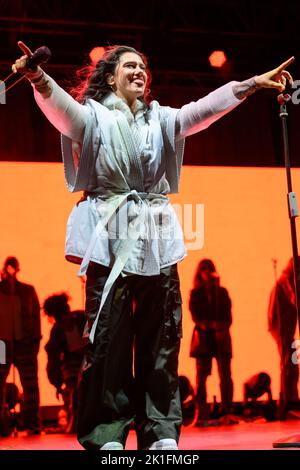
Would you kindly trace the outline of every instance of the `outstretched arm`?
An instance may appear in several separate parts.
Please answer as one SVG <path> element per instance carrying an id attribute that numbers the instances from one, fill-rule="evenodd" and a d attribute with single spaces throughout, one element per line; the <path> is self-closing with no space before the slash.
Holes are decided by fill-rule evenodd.
<path id="1" fill-rule="evenodd" d="M 26 63 L 28 58 L 32 56 L 32 51 L 20 40 L 18 44 L 24 55 L 17 59 L 12 66 L 12 71 L 16 73 L 18 72 L 25 75 L 32 84 L 34 89 L 34 94 L 37 104 L 48 119 L 56 128 L 60 132 L 70 138 L 78 142 L 82 141 L 84 131 L 87 118 L 89 112 L 87 108 L 76 101 L 66 92 L 50 77 L 38 66 L 35 71 L 29 70 Z"/>
<path id="2" fill-rule="evenodd" d="M 292 83 L 292 76 L 286 69 L 294 60 L 293 56 L 276 68 L 261 75 L 256 76 L 242 82 L 230 82 L 207 95 L 196 102 L 192 102 L 184 106 L 178 111 L 176 119 L 176 125 L 177 135 L 184 137 L 191 135 L 204 129 L 239 105 L 245 98 L 261 88 L 273 88 L 282 93 L 285 89 L 287 80 Z"/>

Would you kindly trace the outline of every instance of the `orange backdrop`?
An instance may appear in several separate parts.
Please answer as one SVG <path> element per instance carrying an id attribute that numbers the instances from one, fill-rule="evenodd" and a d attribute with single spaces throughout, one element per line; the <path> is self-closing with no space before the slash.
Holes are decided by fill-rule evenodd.
<path id="1" fill-rule="evenodd" d="M 289 223 L 287 215 L 285 171 L 281 169 L 213 167 L 183 167 L 180 195 L 171 196 L 172 203 L 183 204 L 204 204 L 204 247 L 197 250 L 189 250 L 188 257 L 179 264 L 184 315 L 184 335 L 180 356 L 180 373 L 188 376 L 195 383 L 195 361 L 189 357 L 189 347 L 193 326 L 188 308 L 189 293 L 192 286 L 194 273 L 199 260 L 204 257 L 213 258 L 221 278 L 221 282 L 229 291 L 233 304 L 233 321 L 232 332 L 234 356 L 232 363 L 234 386 L 234 400 L 242 400 L 242 384 L 252 375 L 263 370 L 271 374 L 273 395 L 278 397 L 279 373 L 279 360 L 277 350 L 273 340 L 267 331 L 266 314 L 269 294 L 274 282 L 273 258 L 278 259 L 278 275 L 291 255 Z M 79 267 L 64 261 L 64 242 L 66 221 L 73 204 L 80 198 L 80 194 L 69 194 L 64 184 L 62 163 L 7 163 L 0 163 L 0 199 L 1 241 L 0 262 L 1 267 L 6 255 L 17 255 L 21 265 L 19 279 L 34 285 L 42 303 L 46 296 L 65 290 L 72 296 L 71 306 L 75 309 L 83 306 L 82 283 L 76 275 Z M 43 347 L 49 336 L 50 325 L 42 313 L 43 338 L 39 356 L 39 376 L 42 405 L 57 404 L 54 388 L 48 383 L 45 371 L 46 357 Z M 208 383 L 208 400 L 215 394 L 219 398 L 218 380 L 215 365 Z M 300 187 L 300 170 L 294 170 L 294 190 L 299 193 Z"/>

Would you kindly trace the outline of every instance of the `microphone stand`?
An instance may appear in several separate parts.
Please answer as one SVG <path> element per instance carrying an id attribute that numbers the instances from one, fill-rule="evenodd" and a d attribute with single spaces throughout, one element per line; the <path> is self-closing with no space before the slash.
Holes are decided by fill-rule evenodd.
<path id="1" fill-rule="evenodd" d="M 300 314 L 299 310 L 300 302 L 300 276 L 299 263 L 297 239 L 296 224 L 295 218 L 299 216 L 296 195 L 293 191 L 292 185 L 291 170 L 288 136 L 287 123 L 288 114 L 287 109 L 287 103 L 291 100 L 291 96 L 288 94 L 278 96 L 278 101 L 280 105 L 280 110 L 279 115 L 281 119 L 284 149 L 284 154 L 286 173 L 288 193 L 287 195 L 288 205 L 288 210 L 290 223 L 293 257 L 294 274 L 295 294 L 295 305 L 297 313 L 298 323 L 298 327 L 300 330 Z M 273 443 L 273 448 L 292 447 L 300 447 L 300 433 L 281 438 Z M 298 363 L 293 365 L 298 368 Z"/>
<path id="2" fill-rule="evenodd" d="M 0 91 L 0 96 L 3 95 L 4 95 L 12 88 L 17 84 L 22 81 L 25 77 L 25 75 L 22 75 L 22 76 L 8 87 L 3 89 L 4 90 Z M 16 74 L 12 73 L 6 77 L 3 81 L 1 81 L 4 85 L 7 80 L 8 80 L 14 75 Z"/>

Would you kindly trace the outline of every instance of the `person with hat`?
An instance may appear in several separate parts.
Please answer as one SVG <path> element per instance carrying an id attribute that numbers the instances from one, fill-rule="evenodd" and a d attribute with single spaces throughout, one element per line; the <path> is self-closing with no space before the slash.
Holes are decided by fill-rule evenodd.
<path id="1" fill-rule="evenodd" d="M 17 368 L 23 389 L 23 406 L 22 413 L 24 430 L 25 428 L 28 434 L 40 434 L 39 403 L 38 367 L 37 358 L 41 336 L 40 321 L 40 307 L 38 298 L 34 286 L 19 281 L 17 277 L 20 267 L 18 259 L 12 256 L 5 260 L 1 275 L 0 290 L 0 340 L 5 341 L 6 347 L 6 364 L 0 364 L 0 413 L 3 408 L 5 401 L 5 390 L 6 380 L 10 370 L 11 365 Z M 0 414 L 0 429 L 1 427 L 1 412 Z"/>

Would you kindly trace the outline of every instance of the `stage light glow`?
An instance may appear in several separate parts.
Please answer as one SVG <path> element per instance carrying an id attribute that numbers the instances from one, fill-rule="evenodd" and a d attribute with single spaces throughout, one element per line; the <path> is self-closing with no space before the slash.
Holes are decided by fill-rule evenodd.
<path id="1" fill-rule="evenodd" d="M 209 57 L 210 66 L 220 68 L 224 65 L 227 60 L 227 58 L 224 52 L 225 51 L 217 50 L 215 51 L 213 51 L 211 55 Z"/>
<path id="2" fill-rule="evenodd" d="M 106 48 L 97 46 L 98 47 L 95 47 L 90 51 L 89 56 L 92 62 L 92 63 L 96 63 L 101 59 L 105 52 L 105 49 Z"/>

